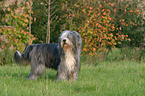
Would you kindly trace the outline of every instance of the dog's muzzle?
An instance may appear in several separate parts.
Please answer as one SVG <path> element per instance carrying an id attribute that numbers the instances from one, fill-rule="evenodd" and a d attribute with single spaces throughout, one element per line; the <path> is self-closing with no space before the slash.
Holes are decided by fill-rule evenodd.
<path id="1" fill-rule="evenodd" d="M 66 39 L 63 39 L 63 43 L 66 44 Z"/>
<path id="2" fill-rule="evenodd" d="M 67 45 L 67 39 L 65 37 L 62 42 L 63 42 L 63 46 Z"/>
<path id="3" fill-rule="evenodd" d="M 62 47 L 66 49 L 66 48 L 70 47 L 69 46 L 67 38 L 63 38 L 65 39 L 62 39 Z"/>

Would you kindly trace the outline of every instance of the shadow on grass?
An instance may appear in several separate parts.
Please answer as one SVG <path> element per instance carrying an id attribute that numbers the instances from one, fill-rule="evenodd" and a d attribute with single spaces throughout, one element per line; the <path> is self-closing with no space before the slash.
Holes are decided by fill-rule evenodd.
<path id="1" fill-rule="evenodd" d="M 57 74 L 56 74 L 49 72 L 48 74 L 48 72 L 44 74 L 38 79 L 43 79 L 48 80 L 48 79 L 52 81 L 56 81 L 57 77 Z"/>

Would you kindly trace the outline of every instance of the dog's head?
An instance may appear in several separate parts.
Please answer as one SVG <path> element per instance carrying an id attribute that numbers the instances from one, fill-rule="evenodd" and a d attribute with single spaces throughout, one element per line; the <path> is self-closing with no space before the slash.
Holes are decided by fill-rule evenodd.
<path id="1" fill-rule="evenodd" d="M 60 36 L 59 39 L 59 41 L 61 49 L 65 51 L 65 50 L 70 49 L 74 49 L 74 51 L 77 47 L 77 45 L 80 40 L 79 41 L 80 37 L 79 34 L 77 32 L 73 31 L 69 31 L 67 30 L 68 31 L 63 31 Z"/>

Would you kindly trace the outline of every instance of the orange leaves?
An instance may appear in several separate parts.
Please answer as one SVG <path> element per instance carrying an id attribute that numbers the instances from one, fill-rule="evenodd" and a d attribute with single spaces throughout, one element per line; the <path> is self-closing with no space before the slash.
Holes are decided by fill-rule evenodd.
<path id="1" fill-rule="evenodd" d="M 109 13 L 110 11 L 105 9 L 101 10 L 103 11 L 103 14 L 101 14 L 96 10 L 92 10 L 91 6 L 90 8 L 89 6 L 90 11 L 89 9 L 89 14 L 84 13 L 85 17 L 86 16 L 91 18 L 88 18 L 84 24 L 84 26 L 88 26 L 87 27 L 83 27 L 79 28 L 79 30 L 82 36 L 83 40 L 85 44 L 83 49 L 84 53 L 90 53 L 88 54 L 92 55 L 96 54 L 97 51 L 105 51 L 101 49 L 107 46 L 106 44 L 110 45 L 114 45 L 112 44 L 113 42 L 116 46 L 116 43 L 114 43 L 115 39 L 114 42 L 112 39 L 112 43 L 110 42 L 107 41 L 110 40 L 113 38 L 113 34 L 111 32 L 110 34 L 107 32 L 114 30 L 115 28 L 113 24 L 111 24 L 110 19 L 111 21 L 109 14 L 111 13 Z M 99 6 L 102 7 L 102 5 Z M 105 52 L 107 50 L 106 48 Z M 94 14 L 91 14 L 92 13 Z"/>
<path id="2" fill-rule="evenodd" d="M 26 31 L 28 31 L 29 17 L 29 12 L 28 12 L 30 7 L 29 6 L 28 2 L 27 4 L 20 4 L 20 6 L 16 6 L 13 8 L 10 7 L 12 6 L 8 6 L 7 11 L 10 11 L 11 12 L 6 13 L 8 12 L 6 12 L 4 16 L 2 16 L 2 21 L 6 21 L 2 27 L 0 32 L 2 35 L 6 36 L 6 39 L 9 44 L 10 45 L 6 46 L 7 48 L 11 47 L 12 44 L 15 48 L 16 46 L 16 49 L 22 50 L 23 49 L 19 47 L 25 45 L 23 44 L 28 44 L 29 40 L 29 33 Z M 32 36 L 31 34 L 31 38 L 35 38 Z M 2 30 L 2 34 L 1 32 Z"/>
<path id="3" fill-rule="evenodd" d="M 87 48 L 83 48 L 83 51 L 87 51 Z"/>
<path id="4" fill-rule="evenodd" d="M 74 17 L 75 17 L 75 14 L 71 15 Z"/>
<path id="5" fill-rule="evenodd" d="M 15 14 L 14 18 L 16 19 L 17 17 Z"/>
<path id="6" fill-rule="evenodd" d="M 17 44 L 18 41 L 19 40 L 15 38 L 14 40 Z"/>
<path id="7" fill-rule="evenodd" d="M 111 4 L 112 8 L 115 4 L 113 3 L 109 3 L 110 6 Z"/>
<path id="8" fill-rule="evenodd" d="M 82 12 L 86 13 L 86 10 L 84 9 L 82 9 Z"/>
<path id="9" fill-rule="evenodd" d="M 135 11 L 131 10 L 128 12 L 132 12 L 131 13 Z"/>
<path id="10" fill-rule="evenodd" d="M 94 7 L 89 7 L 90 10 L 94 9 L 92 8 Z"/>
<path id="11" fill-rule="evenodd" d="M 102 6 L 103 5 L 99 4 L 99 8 L 102 8 Z"/>
<path id="12" fill-rule="evenodd" d="M 24 21 L 28 23 L 29 22 L 28 19 L 24 19 Z"/>
<path id="13" fill-rule="evenodd" d="M 89 55 L 93 55 L 97 53 L 99 51 L 108 51 L 107 47 L 111 47 L 115 48 L 116 45 L 122 43 L 119 41 L 123 41 L 124 39 L 129 40 L 125 38 L 129 37 L 127 36 L 129 35 L 118 34 L 120 33 L 114 34 L 113 31 L 118 30 L 118 31 L 122 30 L 122 27 L 117 28 L 116 29 L 115 24 L 112 23 L 113 18 L 110 16 L 111 12 L 109 9 L 104 9 L 106 8 L 101 9 L 103 5 L 99 4 L 98 8 L 88 7 L 88 10 L 82 9 L 83 14 L 86 18 L 86 19 L 83 24 L 84 25 L 78 28 L 80 33 L 81 33 L 82 38 L 84 43 L 83 50 L 84 53 L 89 53 Z M 126 26 L 125 20 L 123 19 L 122 19 L 119 21 L 123 23 L 121 24 Z M 111 6 L 114 6 L 114 4 L 110 3 Z"/>
<path id="14" fill-rule="evenodd" d="M 126 38 L 126 40 L 131 41 L 131 39 L 130 38 Z"/>

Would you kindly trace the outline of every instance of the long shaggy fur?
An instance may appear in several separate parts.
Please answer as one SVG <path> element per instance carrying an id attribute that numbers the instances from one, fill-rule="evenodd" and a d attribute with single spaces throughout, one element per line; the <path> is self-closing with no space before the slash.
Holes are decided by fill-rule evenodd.
<path id="1" fill-rule="evenodd" d="M 59 66 L 58 69 L 58 80 L 76 80 L 78 78 L 78 74 L 80 69 L 80 58 L 81 50 L 82 40 L 80 35 L 75 31 L 66 31 L 62 32 L 59 38 L 59 43 L 61 51 L 61 55 L 60 57 L 61 61 Z"/>
<path id="2" fill-rule="evenodd" d="M 45 69 L 45 67 L 52 68 L 57 70 L 57 80 L 75 80 L 77 79 L 80 68 L 80 61 L 81 45 L 82 41 L 80 35 L 75 31 L 63 31 L 60 36 L 59 39 L 59 43 L 55 43 L 47 44 L 46 43 L 42 44 L 35 44 L 28 46 L 25 50 L 23 54 L 22 54 L 18 51 L 16 51 L 14 55 L 14 59 L 16 62 L 17 63 L 22 63 L 25 61 L 26 61 L 30 62 L 31 66 L 31 71 L 28 77 L 28 79 L 36 79 L 44 73 Z"/>
<path id="3" fill-rule="evenodd" d="M 45 69 L 45 67 L 52 68 L 56 70 L 57 70 L 58 66 L 60 62 L 60 51 L 59 44 L 57 43 L 52 43 L 50 44 L 35 44 L 28 46 L 25 50 L 23 54 L 19 54 L 21 53 L 18 51 L 16 51 L 14 55 L 14 59 L 16 62 L 17 63 L 24 63 L 22 62 L 26 61 L 30 62 L 31 66 L 31 71 L 28 77 L 28 79 L 36 79 L 44 73 Z"/>

